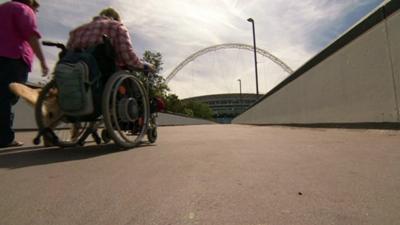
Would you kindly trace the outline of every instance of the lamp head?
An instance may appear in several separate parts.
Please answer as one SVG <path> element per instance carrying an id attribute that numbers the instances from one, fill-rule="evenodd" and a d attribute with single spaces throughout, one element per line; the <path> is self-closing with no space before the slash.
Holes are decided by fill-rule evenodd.
<path id="1" fill-rule="evenodd" d="M 254 20 L 252 18 L 248 18 L 247 20 L 248 22 L 252 22 L 253 24 Z"/>

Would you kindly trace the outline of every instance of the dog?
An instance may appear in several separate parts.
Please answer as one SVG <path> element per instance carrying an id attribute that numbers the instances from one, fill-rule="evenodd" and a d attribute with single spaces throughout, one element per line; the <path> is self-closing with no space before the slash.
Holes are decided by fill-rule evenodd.
<path id="1" fill-rule="evenodd" d="M 44 124 L 45 126 L 49 126 L 56 127 L 57 124 L 52 125 L 52 123 L 57 123 L 56 121 L 61 115 L 61 111 L 58 105 L 57 100 L 57 93 L 56 89 L 49 91 L 49 95 L 43 103 L 42 113 Z M 39 95 L 42 89 L 40 88 L 32 88 L 26 85 L 19 83 L 11 83 L 9 86 L 10 91 L 17 96 L 23 98 L 30 106 L 35 107 L 37 103 Z"/>
<path id="2" fill-rule="evenodd" d="M 49 90 L 47 97 L 43 103 L 42 112 L 43 122 L 45 127 L 56 128 L 60 122 L 63 114 L 58 104 L 57 96 L 58 92 L 56 88 L 54 88 Z M 10 83 L 9 86 L 10 91 L 17 96 L 23 99 L 30 105 L 33 107 L 36 107 L 39 95 L 42 90 L 41 88 L 32 88 L 26 85 L 19 83 Z M 71 141 L 79 136 L 79 127 L 77 124 L 73 124 L 70 129 Z M 51 145 L 48 140 L 44 139 L 45 145 L 47 146 Z"/>

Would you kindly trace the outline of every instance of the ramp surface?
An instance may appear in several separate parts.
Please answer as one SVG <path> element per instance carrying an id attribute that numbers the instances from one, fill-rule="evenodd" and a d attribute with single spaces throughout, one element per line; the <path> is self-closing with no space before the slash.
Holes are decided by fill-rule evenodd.
<path id="1" fill-rule="evenodd" d="M 322 129 L 229 125 L 201 125 L 178 127 L 160 127 L 158 142 L 154 145 L 145 144 L 138 148 L 125 151 L 117 151 L 113 145 L 92 146 L 72 149 L 42 148 L 27 145 L 21 148 L 0 149 L 0 224 L 26 224 L 37 225 L 55 224 L 110 225 L 184 224 L 275 225 L 346 224 L 382 225 L 397 224 L 400 220 L 400 163 L 400 135 L 399 131 Z M 33 133 L 17 133 L 18 139 L 28 143 L 33 137 Z"/>

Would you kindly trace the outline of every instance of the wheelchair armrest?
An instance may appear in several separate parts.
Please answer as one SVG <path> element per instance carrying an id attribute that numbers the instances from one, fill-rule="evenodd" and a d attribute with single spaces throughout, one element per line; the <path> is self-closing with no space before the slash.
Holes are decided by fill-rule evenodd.
<path id="1" fill-rule="evenodd" d="M 142 68 L 131 66 L 122 66 L 121 69 L 123 70 L 127 70 L 131 72 L 144 72 L 146 71 Z"/>

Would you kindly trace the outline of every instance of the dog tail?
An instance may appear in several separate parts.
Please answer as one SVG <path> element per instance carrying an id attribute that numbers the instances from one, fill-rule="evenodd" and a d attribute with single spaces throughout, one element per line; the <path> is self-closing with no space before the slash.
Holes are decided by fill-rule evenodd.
<path id="1" fill-rule="evenodd" d="M 32 106 L 34 106 L 36 105 L 40 90 L 42 90 L 40 88 L 34 89 L 35 88 L 31 88 L 23 84 L 19 83 L 10 83 L 9 86 L 10 91 L 16 95 L 22 98 Z"/>

